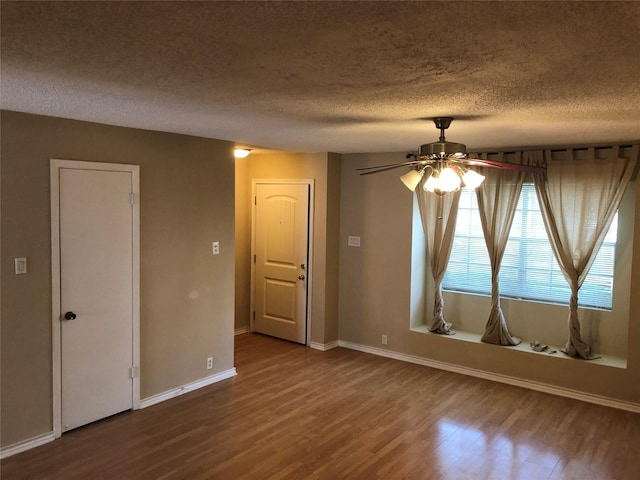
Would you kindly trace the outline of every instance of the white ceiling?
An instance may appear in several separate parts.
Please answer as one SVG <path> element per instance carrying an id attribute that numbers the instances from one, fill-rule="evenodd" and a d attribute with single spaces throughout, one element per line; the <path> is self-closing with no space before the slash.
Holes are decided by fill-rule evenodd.
<path id="1" fill-rule="evenodd" d="M 640 139 L 640 2 L 128 2 L 13 2 L 1 1 L 1 83 L 0 106 L 4 109 L 230 140 L 244 145 L 294 151 L 373 152 L 414 150 L 418 145 L 438 140 L 438 132 L 427 118 L 446 115 L 456 117 L 446 139 L 467 144 L 469 148 L 606 143 Z"/>

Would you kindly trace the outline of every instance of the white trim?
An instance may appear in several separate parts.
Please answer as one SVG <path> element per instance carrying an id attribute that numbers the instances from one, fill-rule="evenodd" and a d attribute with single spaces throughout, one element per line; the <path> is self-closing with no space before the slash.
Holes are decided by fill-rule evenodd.
<path id="1" fill-rule="evenodd" d="M 421 357 L 344 341 L 338 341 L 338 345 L 341 347 L 385 357 L 438 369 L 498 382 L 582 401 L 632 412 L 640 414 L 640 403 L 629 402 L 582 392 L 567 388 L 518 378 L 470 368 L 448 363 L 428 359 Z"/>
<path id="2" fill-rule="evenodd" d="M 428 327 L 424 325 L 419 326 L 412 327 L 411 331 L 427 335 L 436 336 L 444 342 L 456 342 L 461 341 L 479 344 L 489 348 L 502 348 L 511 351 L 516 351 L 531 355 L 536 355 L 545 357 L 564 362 L 584 362 L 584 360 L 561 353 L 562 347 L 557 345 L 548 345 L 548 350 L 539 352 L 533 351 L 530 345 L 531 340 L 522 338 L 520 344 L 506 347 L 488 344 L 481 341 L 481 334 L 473 333 L 466 331 L 456 330 L 454 335 L 439 335 L 429 332 Z M 598 358 L 585 362 L 589 365 L 599 365 L 616 368 L 627 369 L 627 358 L 617 357 L 609 355 L 602 355 Z"/>
<path id="3" fill-rule="evenodd" d="M 61 338 L 60 317 L 61 313 L 60 296 L 61 287 L 60 282 L 60 244 L 59 225 L 60 221 L 59 200 L 60 193 L 59 188 L 59 168 L 56 160 L 50 160 L 50 192 L 51 226 L 51 263 L 52 285 L 52 382 L 53 433 L 55 439 L 60 437 L 62 432 L 61 421 L 61 353 L 60 348 Z"/>
<path id="4" fill-rule="evenodd" d="M 4 459 L 13 455 L 24 452 L 26 451 L 54 441 L 56 437 L 53 432 L 49 432 L 14 444 L 0 449 L 0 459 Z"/>
<path id="5" fill-rule="evenodd" d="M 132 253 L 133 257 L 132 276 L 132 314 L 133 318 L 132 339 L 133 342 L 132 357 L 134 371 L 133 386 L 133 410 L 140 409 L 140 185 L 140 179 L 139 166 L 135 165 L 131 165 L 133 171 L 132 176 L 132 192 L 133 196 L 132 217 Z"/>
<path id="6" fill-rule="evenodd" d="M 249 332 L 249 330 L 248 326 L 243 326 L 245 327 L 236 328 L 234 331 L 234 336 L 235 336 L 247 333 Z"/>
<path id="7" fill-rule="evenodd" d="M 64 168 L 72 168 L 99 171 L 111 171 L 128 172 L 132 174 L 132 190 L 134 200 L 132 208 L 132 258 L 133 262 L 132 277 L 132 315 L 133 319 L 132 340 L 132 359 L 135 375 L 133 379 L 132 400 L 133 410 L 140 408 L 140 377 L 139 373 L 140 357 L 140 212 L 139 165 L 134 165 L 79 161 L 59 159 L 50 159 L 51 254 L 52 294 L 52 382 L 53 434 L 54 438 L 60 437 L 62 433 L 61 376 L 61 368 L 60 295 L 61 291 L 60 278 L 60 246 L 59 169 Z"/>
<path id="8" fill-rule="evenodd" d="M 331 349 L 336 348 L 339 346 L 339 342 L 337 340 L 324 344 L 318 342 L 314 342 L 312 340 L 309 344 L 310 348 L 322 351 L 327 351 Z"/>
<path id="9" fill-rule="evenodd" d="M 313 278 L 313 268 L 314 258 L 313 254 L 314 244 L 315 204 L 315 179 L 252 179 L 252 198 L 256 199 L 257 193 L 256 189 L 258 184 L 283 184 L 308 185 L 309 189 L 308 220 L 308 247 L 307 272 L 306 276 L 307 280 L 307 301 L 306 324 L 306 334 L 305 345 L 310 346 L 311 342 L 312 308 Z M 255 307 L 254 299 L 255 295 L 255 264 L 252 259 L 255 254 L 255 215 L 256 207 L 255 201 L 251 203 L 251 255 L 250 259 L 251 263 L 250 304 L 250 317 L 249 332 L 255 331 L 254 321 Z"/>
<path id="10" fill-rule="evenodd" d="M 309 186 L 309 200 L 308 223 L 308 231 L 307 286 L 307 312 L 306 339 L 305 343 L 308 347 L 311 342 L 311 336 L 313 295 L 314 261 L 314 243 L 315 221 L 315 179 L 306 180 Z"/>
<path id="11" fill-rule="evenodd" d="M 146 408 L 195 390 L 218 382 L 233 377 L 237 375 L 236 369 L 233 368 L 214 375 L 189 383 L 177 388 L 163 392 L 141 400 L 140 403 L 140 408 Z"/>

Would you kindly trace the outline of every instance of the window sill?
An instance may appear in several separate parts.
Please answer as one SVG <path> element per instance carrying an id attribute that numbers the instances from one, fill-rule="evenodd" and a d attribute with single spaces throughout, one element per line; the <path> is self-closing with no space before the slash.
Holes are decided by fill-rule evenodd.
<path id="1" fill-rule="evenodd" d="M 569 356 L 561 352 L 561 347 L 549 346 L 548 350 L 555 351 L 555 353 L 541 352 L 537 352 L 531 349 L 530 344 L 531 340 L 523 339 L 519 345 L 513 346 L 503 346 L 486 343 L 481 341 L 481 335 L 473 333 L 460 331 L 454 329 L 456 335 L 443 335 L 435 334 L 429 331 L 427 325 L 416 326 L 411 328 L 412 331 L 437 336 L 454 341 L 462 341 L 481 344 L 491 347 L 501 347 L 537 355 L 541 355 L 571 361 L 585 361 L 582 359 Z M 588 363 L 623 369 L 627 369 L 627 359 L 607 355 L 603 355 L 599 358 L 587 361 Z"/>

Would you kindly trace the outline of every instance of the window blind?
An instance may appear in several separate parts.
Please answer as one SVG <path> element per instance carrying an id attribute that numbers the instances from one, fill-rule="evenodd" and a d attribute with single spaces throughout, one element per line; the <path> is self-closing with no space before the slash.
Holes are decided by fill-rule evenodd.
<path id="1" fill-rule="evenodd" d="M 568 305 L 571 293 L 569 286 L 556 261 L 549 243 L 540 211 L 534 185 L 529 183 L 523 185 L 499 274 L 501 297 Z M 454 241 L 450 258 L 443 284 L 444 290 L 491 295 L 491 268 L 480 220 L 475 192 L 464 190 L 461 194 Z M 618 219 L 616 214 L 605 240 L 579 293 L 579 306 L 610 310 L 612 306 L 615 253 Z"/>

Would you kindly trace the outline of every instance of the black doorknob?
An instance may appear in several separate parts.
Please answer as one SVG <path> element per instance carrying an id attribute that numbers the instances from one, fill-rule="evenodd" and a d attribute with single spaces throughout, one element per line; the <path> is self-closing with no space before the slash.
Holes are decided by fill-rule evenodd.
<path id="1" fill-rule="evenodd" d="M 67 320 L 73 320 L 77 318 L 76 314 L 70 311 L 65 313 L 64 318 Z"/>

